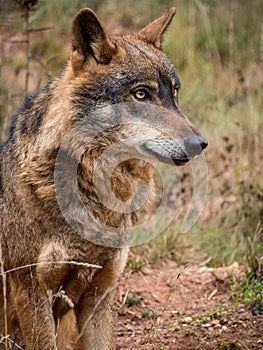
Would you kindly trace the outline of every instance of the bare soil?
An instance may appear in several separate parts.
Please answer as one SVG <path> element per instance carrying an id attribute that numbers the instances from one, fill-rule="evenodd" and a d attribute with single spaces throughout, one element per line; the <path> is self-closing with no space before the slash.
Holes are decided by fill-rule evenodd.
<path id="1" fill-rule="evenodd" d="M 163 349 L 176 350 L 186 350 L 238 349 L 243 350 L 247 349 L 256 350 L 263 349 L 263 315 L 253 315 L 254 304 L 245 304 L 234 298 L 230 288 L 233 283 L 230 277 L 236 279 L 242 278 L 242 268 L 236 263 L 229 267 L 215 269 L 197 266 L 179 266 L 171 261 L 162 262 L 150 267 L 143 267 L 140 271 L 134 272 L 127 269 L 120 282 L 117 301 L 118 309 L 118 344 L 121 350 L 141 349 L 146 350 L 159 350 Z"/>

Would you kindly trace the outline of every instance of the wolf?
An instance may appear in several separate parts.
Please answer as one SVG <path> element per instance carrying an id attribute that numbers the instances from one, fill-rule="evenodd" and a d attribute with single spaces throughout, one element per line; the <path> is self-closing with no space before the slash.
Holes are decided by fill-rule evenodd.
<path id="1" fill-rule="evenodd" d="M 177 166 L 184 164 L 201 153 L 207 146 L 207 141 L 179 109 L 178 98 L 180 83 L 177 73 L 162 51 L 163 38 L 176 12 L 174 8 L 138 32 L 121 36 L 109 36 L 94 12 L 88 8 L 83 8 L 73 19 L 71 33 L 71 57 L 63 71 L 49 84 L 33 96 L 29 97 L 13 120 L 7 140 L 0 148 L 0 187 L 1 283 L 0 328 L 2 349 L 51 350 L 59 349 L 106 350 L 116 349 L 114 296 L 119 277 L 125 266 L 129 244 L 129 231 L 153 209 L 156 189 L 154 178 L 155 166 L 159 162 Z M 148 189 L 143 201 L 142 182 Z"/>

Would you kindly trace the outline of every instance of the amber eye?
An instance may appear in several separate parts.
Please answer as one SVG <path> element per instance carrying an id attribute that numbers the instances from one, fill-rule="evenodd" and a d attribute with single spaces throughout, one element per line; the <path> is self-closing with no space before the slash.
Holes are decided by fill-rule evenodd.
<path id="1" fill-rule="evenodd" d="M 134 92 L 134 97 L 139 100 L 145 100 L 148 96 L 148 92 L 146 90 L 142 90 L 142 89 L 140 90 L 136 90 L 138 91 Z"/>

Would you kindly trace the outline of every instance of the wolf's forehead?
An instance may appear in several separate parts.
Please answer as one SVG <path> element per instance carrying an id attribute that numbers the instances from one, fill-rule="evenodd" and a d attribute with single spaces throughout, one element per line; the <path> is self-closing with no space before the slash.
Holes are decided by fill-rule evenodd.
<path id="1" fill-rule="evenodd" d="M 125 61 L 131 70 L 135 69 L 139 71 L 145 75 L 150 75 L 151 78 L 158 77 L 162 75 L 169 77 L 171 80 L 175 80 L 179 85 L 179 80 L 175 69 L 172 65 L 167 58 L 164 53 L 156 49 L 142 40 L 139 40 L 131 36 L 121 38 L 120 45 L 125 51 Z"/>

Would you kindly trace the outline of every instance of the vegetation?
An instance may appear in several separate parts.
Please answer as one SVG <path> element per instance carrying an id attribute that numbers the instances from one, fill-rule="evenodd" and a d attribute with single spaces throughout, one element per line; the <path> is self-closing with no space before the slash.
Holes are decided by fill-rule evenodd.
<path id="1" fill-rule="evenodd" d="M 176 0 L 177 16 L 168 35 L 165 49 L 169 57 L 178 69 L 182 83 L 180 95 L 180 104 L 186 115 L 190 116 L 208 138 L 209 146 L 206 154 L 208 166 L 209 190 L 205 203 L 204 215 L 188 233 L 184 234 L 179 233 L 180 223 L 176 222 L 157 238 L 145 246 L 134 248 L 129 263 L 136 270 L 145 264 L 161 258 L 171 258 L 181 263 L 201 263 L 216 266 L 231 264 L 235 261 L 246 265 L 250 274 L 248 280 L 249 286 L 257 287 L 257 295 L 262 294 L 263 256 L 263 161 L 262 157 L 263 109 L 263 75 L 262 71 L 263 53 L 263 29 L 260 15 L 263 5 L 262 0 L 234 0 L 226 1 L 196 0 L 190 1 Z M 30 56 L 27 55 L 24 40 L 25 18 L 21 17 L 24 11 L 14 0 L 5 3 L 1 2 L 5 25 L 1 27 L 3 41 L 0 65 L 0 139 L 4 140 L 11 117 L 21 103 L 26 90 L 25 85 L 26 75 L 29 71 L 28 91 L 32 92 L 42 86 L 56 74 L 68 58 L 71 18 L 80 7 L 89 6 L 98 12 L 111 32 L 126 32 L 142 26 L 168 8 L 173 5 L 174 1 L 141 0 L 139 4 L 130 0 L 126 1 L 125 8 L 120 0 L 102 1 L 98 0 L 78 1 L 61 0 L 55 1 L 39 0 L 29 13 L 28 22 L 31 28 L 39 29 L 30 33 Z M 256 284 L 251 276 L 260 281 Z"/>

